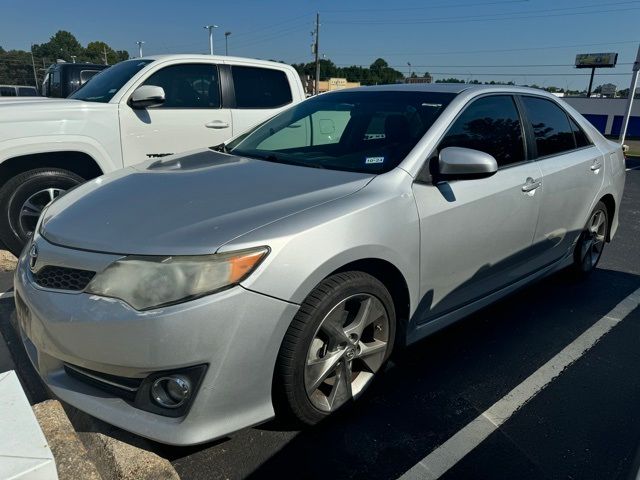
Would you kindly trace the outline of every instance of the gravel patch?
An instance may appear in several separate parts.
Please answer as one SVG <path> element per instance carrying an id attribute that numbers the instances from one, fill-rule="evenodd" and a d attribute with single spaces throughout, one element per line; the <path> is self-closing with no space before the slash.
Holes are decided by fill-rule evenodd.
<path id="1" fill-rule="evenodd" d="M 13 255 L 6 251 L 0 250 L 0 272 L 7 271 L 11 271 L 15 269 L 17 260 Z"/>

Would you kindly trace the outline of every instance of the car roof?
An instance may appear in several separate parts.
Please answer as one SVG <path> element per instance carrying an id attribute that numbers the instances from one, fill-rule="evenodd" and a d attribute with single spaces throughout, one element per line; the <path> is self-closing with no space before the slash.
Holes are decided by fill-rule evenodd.
<path id="1" fill-rule="evenodd" d="M 246 63 L 248 62 L 253 64 L 291 69 L 292 68 L 289 64 L 272 61 L 262 60 L 245 57 L 239 57 L 219 55 L 197 54 L 161 54 L 159 55 L 155 55 L 145 56 L 140 59 L 145 60 L 161 60 L 165 61 L 170 60 L 203 60 L 221 62 L 225 61 Z M 132 60 L 137 60 L 137 58 L 133 58 Z"/>
<path id="2" fill-rule="evenodd" d="M 431 92 L 459 94 L 463 92 L 468 92 L 481 93 L 485 91 L 488 93 L 502 92 L 513 93 L 530 93 L 539 95 L 550 96 L 546 91 L 534 88 L 509 85 L 487 85 L 456 83 L 439 83 L 407 84 L 401 83 L 399 84 L 392 84 L 369 86 L 364 86 L 340 90 L 335 90 L 329 93 L 344 91 L 397 91 L 420 92 Z"/>

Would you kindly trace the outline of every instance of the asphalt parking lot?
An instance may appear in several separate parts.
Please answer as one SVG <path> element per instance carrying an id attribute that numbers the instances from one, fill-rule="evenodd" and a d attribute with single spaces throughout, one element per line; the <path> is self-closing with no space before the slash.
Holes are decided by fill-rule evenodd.
<path id="1" fill-rule="evenodd" d="M 276 421 L 245 430 L 210 444 L 182 449 L 147 443 L 146 447 L 169 459 L 183 479 L 301 478 L 306 479 L 347 478 L 396 479 L 408 472 L 419 472 L 417 478 L 429 478 L 419 467 L 432 451 L 446 442 L 543 367 L 600 320 L 615 317 L 616 307 L 634 297 L 640 283 L 640 159 L 630 159 L 619 232 L 613 243 L 608 245 L 597 271 L 587 280 L 578 281 L 563 273 L 547 278 L 398 354 L 376 384 L 358 404 L 316 428 L 298 431 Z M 640 465 L 640 375 L 640 309 L 630 309 L 599 341 L 561 372 L 487 437 L 475 444 L 441 478 L 508 479 L 520 478 L 635 479 Z M 19 346 L 12 339 L 8 320 L 13 310 L 9 298 L 0 300 L 0 328 L 32 402 L 46 395 L 33 378 L 29 366 L 20 360 Z"/>

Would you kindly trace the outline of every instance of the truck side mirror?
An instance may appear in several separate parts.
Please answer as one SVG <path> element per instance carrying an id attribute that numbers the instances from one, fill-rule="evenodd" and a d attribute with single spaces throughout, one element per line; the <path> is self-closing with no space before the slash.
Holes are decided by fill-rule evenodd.
<path id="1" fill-rule="evenodd" d="M 137 88 L 130 97 L 129 103 L 132 108 L 141 109 L 160 105 L 164 103 L 165 99 L 165 93 L 162 87 L 151 85 L 144 85 Z"/>

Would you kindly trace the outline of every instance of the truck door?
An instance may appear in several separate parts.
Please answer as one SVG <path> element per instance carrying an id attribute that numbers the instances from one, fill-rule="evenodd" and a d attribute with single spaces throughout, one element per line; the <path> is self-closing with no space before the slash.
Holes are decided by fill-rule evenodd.
<path id="1" fill-rule="evenodd" d="M 220 144 L 232 136 L 231 111 L 227 108 L 222 108 L 219 70 L 217 65 L 210 63 L 189 63 L 169 65 L 151 74 L 142 84 L 163 87 L 165 94 L 165 102 L 161 105 L 144 109 L 133 109 L 127 102 L 129 98 L 124 98 L 119 109 L 124 165 L 130 165 L 149 159 Z"/>

